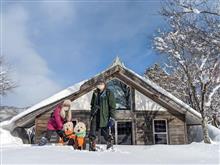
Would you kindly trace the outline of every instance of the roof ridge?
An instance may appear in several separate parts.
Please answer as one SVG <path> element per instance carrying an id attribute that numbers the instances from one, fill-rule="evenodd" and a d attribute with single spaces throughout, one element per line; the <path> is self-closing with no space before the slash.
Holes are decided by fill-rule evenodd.
<path id="1" fill-rule="evenodd" d="M 116 56 L 115 59 L 114 59 L 112 64 L 111 67 L 117 66 L 118 65 L 124 68 L 125 68 L 124 61 L 123 63 L 119 56 Z"/>

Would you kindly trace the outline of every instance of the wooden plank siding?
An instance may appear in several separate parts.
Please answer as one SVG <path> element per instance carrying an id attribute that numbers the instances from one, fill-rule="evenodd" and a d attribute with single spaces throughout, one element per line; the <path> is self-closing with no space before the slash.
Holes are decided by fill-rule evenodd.
<path id="1" fill-rule="evenodd" d="M 35 143 L 38 143 L 41 137 L 43 136 L 47 129 L 47 124 L 52 112 L 52 109 L 51 111 L 44 113 L 36 117 L 35 122 L 35 131 L 36 129 L 35 136 Z M 81 121 L 85 123 L 87 128 L 89 128 L 89 119 L 90 111 L 88 110 L 75 110 L 71 112 L 73 113 L 72 114 L 73 120 L 78 121 L 78 122 Z M 58 138 L 56 134 L 56 132 L 51 140 L 51 142 L 57 142 Z"/>
<path id="2" fill-rule="evenodd" d="M 154 144 L 153 139 L 153 119 L 163 119 L 167 120 L 168 132 L 168 144 L 186 144 L 185 128 L 184 123 L 185 125 L 185 119 L 184 115 L 174 115 L 168 112 L 154 111 L 136 111 L 136 117 L 137 121 L 136 126 L 137 124 L 136 131 L 136 144 L 141 144 L 150 145 Z"/>
<path id="3" fill-rule="evenodd" d="M 141 111 L 133 110 L 135 111 L 127 110 L 120 110 L 116 112 L 116 120 L 119 122 L 125 122 L 130 121 L 133 125 L 132 130 L 132 134 L 133 144 L 139 144 L 152 145 L 153 143 L 153 119 L 165 119 L 167 120 L 168 128 L 168 143 L 171 144 L 185 144 L 186 142 L 186 138 L 185 132 L 186 132 L 184 124 L 185 124 L 185 119 L 184 115 L 180 114 L 175 116 L 172 114 L 168 112 L 162 111 Z M 51 112 L 52 111 L 45 113 L 37 117 L 35 121 L 36 127 L 36 137 L 35 142 L 38 143 L 40 138 L 46 130 L 47 124 L 47 122 L 50 116 Z M 73 120 L 81 121 L 85 123 L 87 128 L 87 136 L 89 131 L 90 123 L 90 111 L 88 110 L 74 110 L 72 116 L 73 114 Z M 51 142 L 56 142 L 57 138 L 56 133 L 53 138 L 52 137 Z"/>

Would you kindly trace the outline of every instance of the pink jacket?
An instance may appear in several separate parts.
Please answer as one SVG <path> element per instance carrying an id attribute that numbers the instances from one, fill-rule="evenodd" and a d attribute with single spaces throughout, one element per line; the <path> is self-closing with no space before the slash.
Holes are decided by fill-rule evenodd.
<path id="1" fill-rule="evenodd" d="M 61 107 L 62 109 L 61 105 L 58 105 L 55 109 L 52 116 L 49 120 L 47 125 L 47 129 L 50 130 L 61 130 L 63 128 L 64 120 L 60 115 Z"/>

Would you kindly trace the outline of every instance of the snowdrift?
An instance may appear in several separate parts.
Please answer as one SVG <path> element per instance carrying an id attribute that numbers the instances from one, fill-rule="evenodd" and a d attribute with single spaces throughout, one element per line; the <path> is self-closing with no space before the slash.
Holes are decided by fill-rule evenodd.
<path id="1" fill-rule="evenodd" d="M 219 142 L 220 144 L 220 129 L 217 128 L 211 125 L 208 125 L 209 135 L 212 140 L 212 141 L 217 142 Z"/>
<path id="2" fill-rule="evenodd" d="M 3 145 L 19 145 L 23 144 L 22 140 L 20 138 L 12 136 L 10 132 L 9 131 L 2 128 L 0 128 L 0 143 L 1 147 Z"/>

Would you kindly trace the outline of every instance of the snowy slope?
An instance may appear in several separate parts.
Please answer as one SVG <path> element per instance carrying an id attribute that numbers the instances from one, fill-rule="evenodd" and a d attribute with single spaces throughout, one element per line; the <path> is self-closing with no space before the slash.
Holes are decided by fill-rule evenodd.
<path id="1" fill-rule="evenodd" d="M 4 146 L 2 149 L 2 164 L 14 164 L 12 163 L 21 164 L 85 164 L 148 164 L 209 164 L 207 165 L 216 164 L 220 164 L 219 149 L 220 145 L 214 144 L 209 145 L 202 143 L 194 143 L 190 145 L 164 145 L 142 146 L 115 146 L 116 150 L 115 152 L 110 152 L 106 151 L 102 152 L 77 151 L 72 149 L 72 147 L 62 146 L 42 146 L 44 147 L 26 145 L 20 146 Z"/>
<path id="2" fill-rule="evenodd" d="M 20 113 L 25 110 L 27 109 L 25 108 L 20 108 L 8 106 L 0 106 L 0 122 L 11 119 L 11 118 L 15 116 L 19 113 Z"/>

